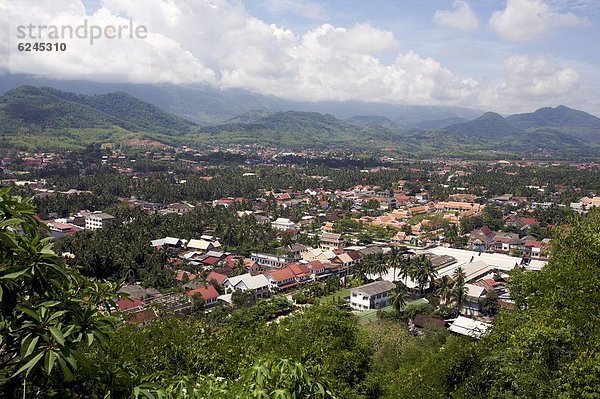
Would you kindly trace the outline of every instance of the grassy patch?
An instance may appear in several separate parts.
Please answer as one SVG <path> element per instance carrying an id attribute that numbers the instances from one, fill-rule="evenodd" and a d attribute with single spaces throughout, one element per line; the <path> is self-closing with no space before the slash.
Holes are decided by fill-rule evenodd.
<path id="1" fill-rule="evenodd" d="M 327 296 L 324 296 L 318 300 L 322 303 L 329 303 L 333 301 L 338 299 L 342 299 L 350 296 L 350 290 L 346 288 L 342 288 L 334 293 Z"/>

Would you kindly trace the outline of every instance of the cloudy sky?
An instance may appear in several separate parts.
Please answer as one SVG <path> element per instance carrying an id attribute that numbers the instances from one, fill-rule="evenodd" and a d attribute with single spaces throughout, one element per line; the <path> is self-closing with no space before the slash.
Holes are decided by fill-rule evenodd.
<path id="1" fill-rule="evenodd" d="M 373 0 L 363 1 L 341 0 L 56 0 L 0 0 L 0 73 L 26 73 L 62 79 L 85 79 L 109 82 L 208 84 L 221 88 L 240 87 L 263 93 L 296 100 L 355 100 L 404 104 L 460 105 L 507 113 L 531 111 L 542 106 L 567 105 L 600 115 L 600 0 Z M 98 26 L 133 24 L 146 26 L 149 33 L 145 39 L 99 39 L 92 45 L 85 39 L 64 39 L 68 51 L 46 53 L 17 51 L 18 42 L 31 41 L 17 38 L 17 25 L 81 25 L 84 19 Z"/>

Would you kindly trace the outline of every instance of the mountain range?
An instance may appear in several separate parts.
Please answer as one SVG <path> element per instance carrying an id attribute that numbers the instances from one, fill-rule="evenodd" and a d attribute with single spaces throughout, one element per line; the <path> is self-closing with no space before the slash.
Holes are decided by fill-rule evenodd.
<path id="1" fill-rule="evenodd" d="M 87 81 L 46 79 L 34 77 L 30 75 L 4 75 L 0 80 L 0 94 L 25 85 L 40 87 L 52 87 L 62 91 L 91 95 L 107 94 L 117 92 L 127 93 L 166 111 L 203 125 L 211 125 L 224 123 L 245 113 L 260 111 L 268 113 L 289 111 L 329 113 L 339 119 L 347 119 L 357 115 L 380 115 L 394 121 L 399 127 L 409 127 L 413 124 L 425 121 L 459 117 L 468 120 L 473 119 L 484 113 L 480 110 L 457 107 L 405 105 L 351 101 L 336 102 L 332 101 L 304 102 L 287 100 L 261 94 L 244 89 L 217 89 L 208 85 L 188 85 L 113 83 L 106 83 Z"/>
<path id="2" fill-rule="evenodd" d="M 5 146 L 21 148 L 82 148 L 87 145 L 108 142 L 126 143 L 133 138 L 145 137 L 167 145 L 234 144 L 263 144 L 288 148 L 327 147 L 366 149 L 393 148 L 403 154 L 416 156 L 449 155 L 477 155 L 503 153 L 529 155 L 547 151 L 557 156 L 596 155 L 600 153 L 600 119 L 590 114 L 563 106 L 540 109 L 532 113 L 503 116 L 497 113 L 453 110 L 453 117 L 448 109 L 438 110 L 427 120 L 418 108 L 410 119 L 407 113 L 395 119 L 379 114 L 360 114 L 341 119 L 329 113 L 300 111 L 248 110 L 217 124 L 203 125 L 170 112 L 127 93 L 119 92 L 91 95 L 69 92 L 47 87 L 22 86 L 5 92 L 0 99 L 0 131 Z"/>

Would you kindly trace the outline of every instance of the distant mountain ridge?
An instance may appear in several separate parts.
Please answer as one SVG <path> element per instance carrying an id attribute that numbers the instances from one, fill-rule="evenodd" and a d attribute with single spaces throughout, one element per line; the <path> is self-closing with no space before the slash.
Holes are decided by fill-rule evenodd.
<path id="1" fill-rule="evenodd" d="M 183 134 L 189 132 L 196 124 L 168 113 L 154 106 L 125 93 L 112 93 L 103 95 L 91 96 L 65 92 L 46 87 L 23 86 L 7 92 L 0 99 L 0 132 L 9 133 L 13 130 L 23 129 L 41 132 L 47 129 L 64 129 L 93 128 L 108 129 L 117 127 L 130 131 L 145 131 L 171 135 Z"/>
<path id="2" fill-rule="evenodd" d="M 294 101 L 261 94 L 245 89 L 234 88 L 221 90 L 207 85 L 189 85 L 185 86 L 162 84 L 105 83 L 86 81 L 44 79 L 26 75 L 5 75 L 0 78 L 0 94 L 23 85 L 50 86 L 62 91 L 91 95 L 98 95 L 119 92 L 127 93 L 173 114 L 204 125 L 220 124 L 248 112 L 262 111 L 271 113 L 289 111 L 329 113 L 339 119 L 347 119 L 357 115 L 381 115 L 393 121 L 400 127 L 408 127 L 413 124 L 429 120 L 437 120 L 455 117 L 473 119 L 481 115 L 483 111 L 461 107 L 445 106 L 400 105 L 385 103 L 374 103 L 355 101 Z"/>
<path id="3" fill-rule="evenodd" d="M 560 105 L 554 108 L 548 107 L 541 108 L 532 113 L 517 114 L 506 117 L 508 121 L 524 130 L 545 128 L 548 129 L 556 129 L 570 134 L 587 141 L 600 142 L 600 118 L 582 111 L 572 109 L 563 105 Z"/>
<path id="4" fill-rule="evenodd" d="M 544 151 L 560 154 L 600 154 L 599 118 L 564 106 L 544 108 L 529 114 L 521 114 L 504 117 L 491 111 L 469 121 L 459 117 L 439 120 L 417 122 L 414 126 L 431 124 L 442 126 L 438 128 L 401 127 L 399 122 L 380 115 L 361 115 L 342 120 L 328 113 L 296 111 L 247 111 L 221 124 L 202 126 L 181 118 L 126 93 L 110 93 L 98 95 L 83 95 L 45 87 L 23 86 L 7 92 L 0 99 L 0 133 L 7 145 L 22 148 L 81 148 L 87 145 L 109 142 L 116 143 L 127 143 L 140 136 L 169 145 L 238 144 L 260 144 L 285 148 L 336 148 L 373 149 L 392 148 L 409 156 L 437 156 L 445 153 L 461 155 L 499 152 L 534 154 Z M 455 119 L 461 123 L 446 125 Z"/>
<path id="5" fill-rule="evenodd" d="M 459 134 L 467 136 L 472 136 L 485 138 L 502 137 L 522 134 L 523 130 L 511 124 L 508 120 L 497 113 L 491 112 L 486 112 L 486 113 L 474 120 L 448 126 L 442 129 L 444 132 Z"/>
<path id="6" fill-rule="evenodd" d="M 535 132 L 557 137 L 572 137 L 586 142 L 600 143 L 600 118 L 582 111 L 572 109 L 563 105 L 559 105 L 555 108 L 547 107 L 536 110 L 536 112 L 511 115 L 505 118 L 496 113 L 488 112 L 474 120 L 448 126 L 442 129 L 446 132 L 469 136 L 495 138 L 502 137 L 518 137 Z M 562 133 L 557 136 L 556 133 Z"/>

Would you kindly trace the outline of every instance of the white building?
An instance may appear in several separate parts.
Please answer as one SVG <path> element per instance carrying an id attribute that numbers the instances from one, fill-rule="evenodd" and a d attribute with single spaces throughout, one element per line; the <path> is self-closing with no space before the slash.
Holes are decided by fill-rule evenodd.
<path id="1" fill-rule="evenodd" d="M 390 293 L 395 287 L 394 283 L 387 281 L 378 281 L 354 288 L 350 290 L 350 305 L 352 309 L 362 311 L 370 309 L 379 309 L 390 305 L 391 303 Z"/>
<path id="2" fill-rule="evenodd" d="M 476 285 L 467 283 L 465 286 L 467 288 L 467 292 L 461 309 L 461 313 L 470 316 L 475 316 L 479 315 L 479 301 L 483 299 L 486 296 L 487 292 L 485 288 L 481 286 Z"/>
<path id="3" fill-rule="evenodd" d="M 493 273 L 496 270 L 503 272 L 507 272 L 512 270 L 517 266 L 525 267 L 528 270 L 540 270 L 546 263 L 535 262 L 535 266 L 523 262 L 523 258 L 497 253 L 487 253 L 453 248 L 449 248 L 441 247 L 428 248 L 425 252 L 431 253 L 439 256 L 446 255 L 455 259 L 455 262 L 446 265 L 437 270 L 438 276 L 440 278 L 446 275 L 451 277 L 457 268 L 460 266 L 467 275 L 467 282 L 474 281 L 489 273 Z"/>
<path id="4" fill-rule="evenodd" d="M 203 251 L 207 251 L 222 247 L 219 241 L 215 240 L 211 239 L 207 240 L 203 238 L 199 239 L 191 239 L 187 244 L 187 248 L 193 250 Z"/>
<path id="5" fill-rule="evenodd" d="M 265 298 L 269 296 L 269 292 L 270 282 L 262 273 L 254 276 L 248 273 L 237 276 L 231 277 L 225 280 L 223 284 L 227 292 L 231 293 L 235 291 L 247 291 L 249 290 L 253 292 L 256 298 Z"/>
<path id="6" fill-rule="evenodd" d="M 96 213 L 92 213 L 88 214 L 85 218 L 85 229 L 99 229 L 107 226 L 114 218 L 113 216 L 102 212 L 98 212 Z"/>
<path id="7" fill-rule="evenodd" d="M 287 218 L 279 218 L 274 221 L 271 222 L 271 226 L 275 229 L 284 231 L 287 230 L 296 229 L 298 226 L 289 219 Z"/>
<path id="8" fill-rule="evenodd" d="M 260 253 L 251 253 L 251 260 L 255 262 L 259 265 L 264 267 L 281 269 L 291 263 L 293 259 L 287 256 L 270 254 Z"/>

